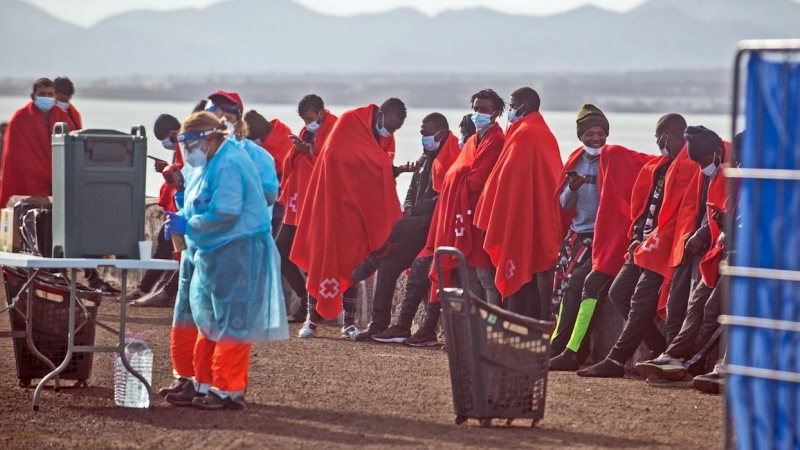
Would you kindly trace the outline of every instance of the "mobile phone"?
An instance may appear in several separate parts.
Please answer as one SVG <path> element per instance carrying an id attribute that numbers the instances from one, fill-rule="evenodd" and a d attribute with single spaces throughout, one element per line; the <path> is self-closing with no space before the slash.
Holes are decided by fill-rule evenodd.
<path id="1" fill-rule="evenodd" d="M 575 171 L 570 171 L 566 172 L 566 178 L 571 178 L 577 175 L 577 172 Z"/>
<path id="2" fill-rule="evenodd" d="M 288 135 L 288 138 L 294 141 L 301 141 L 301 139 L 297 136 L 293 134 L 289 134 L 291 135 Z"/>
<path id="3" fill-rule="evenodd" d="M 157 162 L 167 163 L 166 161 L 149 155 L 147 155 L 147 158 L 149 158 Z"/>

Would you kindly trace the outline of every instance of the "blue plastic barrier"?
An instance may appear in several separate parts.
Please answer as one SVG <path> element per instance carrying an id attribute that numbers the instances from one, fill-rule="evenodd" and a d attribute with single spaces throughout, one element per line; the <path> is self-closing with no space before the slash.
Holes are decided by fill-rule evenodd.
<path id="1" fill-rule="evenodd" d="M 746 74 L 746 131 L 739 154 L 740 170 L 737 226 L 733 233 L 733 252 L 730 266 L 722 268 L 729 276 L 728 315 L 721 319 L 728 327 L 728 345 L 726 367 L 728 375 L 726 393 L 735 431 L 735 442 L 739 449 L 800 449 L 800 300 L 800 135 L 800 68 L 796 49 L 783 53 L 750 51 Z"/>

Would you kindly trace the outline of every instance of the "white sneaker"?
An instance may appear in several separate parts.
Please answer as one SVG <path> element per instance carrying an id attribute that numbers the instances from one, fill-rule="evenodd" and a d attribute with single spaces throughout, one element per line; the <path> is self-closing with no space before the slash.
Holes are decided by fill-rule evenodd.
<path id="1" fill-rule="evenodd" d="M 650 380 L 660 380 L 679 381 L 684 380 L 687 374 L 687 370 L 682 359 L 672 357 L 666 354 L 663 354 L 655 359 L 635 364 L 636 371 L 642 376 Z"/>
<path id="2" fill-rule="evenodd" d="M 360 331 L 354 323 L 350 325 L 342 328 L 341 333 L 343 338 L 355 341 Z"/>
<path id="3" fill-rule="evenodd" d="M 300 330 L 298 334 L 300 338 L 306 339 L 307 338 L 311 338 L 315 336 L 317 327 L 317 324 L 310 321 L 306 321 L 303 326 Z"/>

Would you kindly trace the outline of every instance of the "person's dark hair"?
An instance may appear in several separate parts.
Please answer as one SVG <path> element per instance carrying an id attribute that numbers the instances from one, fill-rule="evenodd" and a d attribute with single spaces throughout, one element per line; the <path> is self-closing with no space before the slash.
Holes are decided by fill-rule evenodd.
<path id="1" fill-rule="evenodd" d="M 192 113 L 195 113 L 200 112 L 205 110 L 208 104 L 208 99 L 204 99 L 200 101 L 193 107 Z"/>
<path id="2" fill-rule="evenodd" d="M 154 124 L 153 131 L 156 138 L 160 140 L 164 140 L 169 136 L 171 132 L 180 130 L 181 124 L 179 120 L 173 116 L 168 114 L 161 114 L 156 120 Z"/>
<path id="3" fill-rule="evenodd" d="M 735 152 L 740 152 L 742 148 L 743 141 L 745 133 L 745 131 L 743 131 L 735 135 L 732 144 L 732 150 Z"/>
<path id="4" fill-rule="evenodd" d="M 4 122 L 0 123 L 0 134 L 4 134 L 8 124 L 7 122 Z"/>
<path id="5" fill-rule="evenodd" d="M 502 116 L 506 106 L 505 102 L 494 90 L 490 89 L 484 89 L 474 94 L 471 98 L 470 105 L 473 105 L 476 99 L 490 100 L 493 104 L 495 111 L 499 111 L 499 116 Z"/>
<path id="6" fill-rule="evenodd" d="M 380 109 L 384 114 L 388 113 L 392 113 L 405 122 L 407 115 L 407 109 L 403 101 L 397 98 L 392 97 L 388 99 L 381 105 Z"/>
<path id="7" fill-rule="evenodd" d="M 476 128 L 474 123 L 472 119 L 472 114 L 466 114 L 462 119 L 458 127 L 467 131 L 465 135 L 467 138 L 476 132 Z"/>
<path id="8" fill-rule="evenodd" d="M 439 129 L 449 130 L 449 124 L 445 116 L 437 112 L 435 112 L 428 115 L 423 119 L 422 123 L 432 123 Z"/>
<path id="9" fill-rule="evenodd" d="M 38 89 L 43 88 L 55 87 L 55 85 L 53 81 L 48 78 L 39 78 L 34 82 L 32 92 L 35 93 Z"/>
<path id="10" fill-rule="evenodd" d="M 264 141 L 272 129 L 272 125 L 266 118 L 255 110 L 251 110 L 244 114 L 243 119 L 247 125 L 248 130 L 247 139 L 254 141 L 259 139 Z"/>
<path id="11" fill-rule="evenodd" d="M 684 117 L 676 113 L 670 113 L 660 118 L 656 127 L 656 133 L 667 133 L 673 135 L 683 135 L 683 134 L 687 127 L 687 123 Z"/>
<path id="12" fill-rule="evenodd" d="M 75 88 L 73 82 L 67 77 L 58 77 L 54 79 L 55 88 L 57 93 L 65 95 L 69 97 L 73 96 L 75 92 Z"/>
<path id="13" fill-rule="evenodd" d="M 315 94 L 309 94 L 302 98 L 298 105 L 298 114 L 301 116 L 307 112 L 308 110 L 312 109 L 318 112 L 323 110 L 325 108 L 323 99 L 319 96 Z"/>
<path id="14" fill-rule="evenodd" d="M 527 104 L 532 108 L 531 112 L 536 112 L 540 110 L 541 100 L 539 94 L 533 89 L 529 87 L 522 87 L 513 92 L 511 95 L 519 102 Z"/>

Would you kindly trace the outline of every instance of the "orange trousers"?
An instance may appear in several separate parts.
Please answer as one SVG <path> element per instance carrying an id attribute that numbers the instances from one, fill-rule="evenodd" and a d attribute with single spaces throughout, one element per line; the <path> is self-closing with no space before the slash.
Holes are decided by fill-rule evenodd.
<path id="1" fill-rule="evenodd" d="M 252 343 L 225 343 L 210 341 L 198 333 L 194 353 L 194 372 L 195 380 L 201 384 L 208 384 L 218 390 L 232 393 L 245 391 L 248 383 L 248 375 Z"/>
<path id="2" fill-rule="evenodd" d="M 198 338 L 198 332 L 196 328 L 183 328 L 173 327 L 171 335 L 171 351 L 173 370 L 179 377 L 189 378 L 195 376 L 194 361 L 195 346 Z"/>

